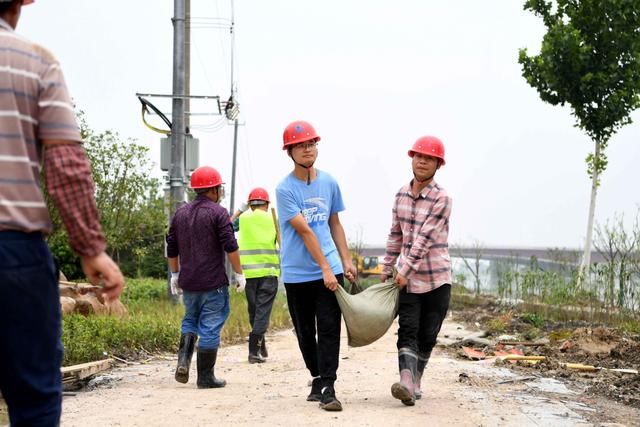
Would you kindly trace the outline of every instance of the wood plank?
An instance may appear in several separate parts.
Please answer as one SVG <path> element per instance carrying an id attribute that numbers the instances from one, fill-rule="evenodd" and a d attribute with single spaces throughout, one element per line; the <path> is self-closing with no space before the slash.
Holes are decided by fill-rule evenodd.
<path id="1" fill-rule="evenodd" d="M 102 371 L 109 369 L 114 362 L 115 359 L 109 358 L 103 360 L 75 365 L 66 367 L 62 367 L 61 370 L 63 377 L 72 377 L 77 380 L 81 380 Z"/>

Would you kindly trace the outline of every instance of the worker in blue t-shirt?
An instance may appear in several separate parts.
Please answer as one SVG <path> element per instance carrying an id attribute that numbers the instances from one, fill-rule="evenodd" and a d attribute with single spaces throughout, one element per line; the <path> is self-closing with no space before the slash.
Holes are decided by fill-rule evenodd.
<path id="1" fill-rule="evenodd" d="M 318 155 L 317 144 L 320 139 L 315 130 L 308 122 L 296 121 L 286 127 L 283 137 L 283 148 L 294 162 L 294 170 L 283 179 L 276 189 L 277 206 L 282 236 L 281 261 L 281 274 L 286 290 L 289 309 L 304 361 L 313 378 L 311 391 L 307 398 L 308 401 L 320 401 L 320 408 L 329 411 L 342 411 L 342 405 L 336 397 L 334 386 L 339 360 L 341 313 L 334 291 L 343 283 L 343 276 L 352 282 L 356 280 L 357 272 L 352 262 L 343 228 L 337 215 L 345 209 L 340 189 L 335 179 L 328 174 L 313 167 Z"/>

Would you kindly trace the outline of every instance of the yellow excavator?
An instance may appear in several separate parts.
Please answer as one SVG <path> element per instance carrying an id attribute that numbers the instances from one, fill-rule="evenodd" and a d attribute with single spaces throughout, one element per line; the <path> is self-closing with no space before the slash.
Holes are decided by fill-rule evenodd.
<path id="1" fill-rule="evenodd" d="M 357 269 L 358 277 L 365 278 L 369 276 L 381 276 L 383 269 L 383 257 L 373 256 L 360 256 L 356 254 L 353 254 L 353 262 Z"/>

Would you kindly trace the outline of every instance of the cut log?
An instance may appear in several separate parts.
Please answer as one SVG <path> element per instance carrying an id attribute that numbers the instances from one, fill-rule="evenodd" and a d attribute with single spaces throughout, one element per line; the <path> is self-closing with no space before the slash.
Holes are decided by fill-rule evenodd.
<path id="1" fill-rule="evenodd" d="M 128 311 L 122 302 L 118 299 L 111 301 L 105 300 L 105 306 L 109 315 L 114 316 L 119 318 L 123 318 L 128 315 Z"/>
<path id="2" fill-rule="evenodd" d="M 75 286 L 63 284 L 59 284 L 59 292 L 61 297 L 69 297 L 74 299 L 80 296 L 80 295 Z"/>
<path id="3" fill-rule="evenodd" d="M 91 295 L 82 295 L 76 299 L 76 312 L 86 316 L 94 314 L 100 315 L 107 314 L 108 310 L 98 299 L 95 295 Z"/>
<path id="4" fill-rule="evenodd" d="M 60 301 L 62 314 L 70 314 L 74 312 L 76 307 L 76 302 L 73 298 L 65 296 L 61 296 L 63 297 L 60 297 Z"/>

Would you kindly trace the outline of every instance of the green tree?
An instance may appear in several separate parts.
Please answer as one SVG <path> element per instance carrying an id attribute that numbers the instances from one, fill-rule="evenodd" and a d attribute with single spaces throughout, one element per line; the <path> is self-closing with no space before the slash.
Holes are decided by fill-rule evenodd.
<path id="1" fill-rule="evenodd" d="M 148 156 L 148 148 L 137 144 L 132 140 L 122 140 L 118 134 L 111 131 L 97 133 L 90 129 L 82 113 L 79 116 L 81 134 L 91 166 L 96 189 L 96 202 L 108 246 L 107 251 L 118 264 L 127 276 L 150 276 L 161 277 L 165 276 L 164 255 L 164 236 L 166 227 L 163 202 L 159 194 L 160 184 L 158 180 L 151 177 L 151 163 Z M 50 209 L 55 232 L 49 237 L 48 242 L 61 265 L 62 271 L 70 278 L 78 278 L 83 276 L 78 259 L 68 246 L 66 233 L 56 210 Z"/>
<path id="2" fill-rule="evenodd" d="M 588 173 L 592 181 L 586 238 L 581 271 L 588 273 L 590 259 L 596 197 L 600 176 L 607 167 L 606 147 L 610 139 L 618 129 L 631 122 L 630 113 L 640 105 L 640 0 L 558 0 L 554 2 L 542 0 L 527 0 L 523 8 L 541 17 L 547 29 L 539 54 L 530 56 L 525 48 L 519 51 L 519 62 L 522 66 L 523 76 L 529 84 L 537 90 L 542 100 L 553 105 L 569 104 L 576 121 L 576 126 L 583 130 L 595 144 L 595 149 L 586 159 Z"/>

